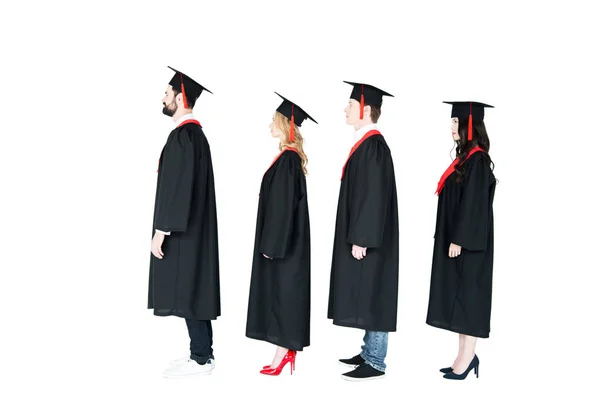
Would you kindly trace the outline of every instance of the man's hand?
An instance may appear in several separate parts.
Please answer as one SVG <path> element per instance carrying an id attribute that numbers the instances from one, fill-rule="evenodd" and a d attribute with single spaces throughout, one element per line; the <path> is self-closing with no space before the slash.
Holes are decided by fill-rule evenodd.
<path id="1" fill-rule="evenodd" d="M 362 247 L 355 245 L 353 245 L 352 248 L 352 255 L 358 260 L 360 260 L 366 256 L 366 252 L 367 248 L 366 247 Z"/>
<path id="2" fill-rule="evenodd" d="M 461 246 L 451 243 L 449 249 L 449 256 L 450 258 L 454 258 L 460 255 L 461 253 Z"/>
<path id="3" fill-rule="evenodd" d="M 164 254 L 162 251 L 162 245 L 164 241 L 165 236 L 164 234 L 159 232 L 155 232 L 152 242 L 151 249 L 153 255 L 158 258 L 161 259 L 163 258 Z"/>

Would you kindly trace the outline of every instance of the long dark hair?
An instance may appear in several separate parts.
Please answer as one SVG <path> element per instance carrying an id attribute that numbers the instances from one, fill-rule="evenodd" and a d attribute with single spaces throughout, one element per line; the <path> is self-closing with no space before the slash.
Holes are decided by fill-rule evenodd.
<path id="1" fill-rule="evenodd" d="M 459 161 L 455 169 L 457 174 L 456 181 L 460 182 L 464 179 L 465 173 L 465 168 L 464 163 L 470 150 L 477 146 L 481 147 L 485 152 L 488 163 L 493 171 L 494 165 L 489 155 L 490 143 L 486 128 L 483 121 L 473 121 L 472 125 L 473 129 L 473 140 L 468 141 L 468 118 L 459 118 L 459 125 L 458 132 L 461 139 L 457 142 L 456 151 L 456 157 Z"/>

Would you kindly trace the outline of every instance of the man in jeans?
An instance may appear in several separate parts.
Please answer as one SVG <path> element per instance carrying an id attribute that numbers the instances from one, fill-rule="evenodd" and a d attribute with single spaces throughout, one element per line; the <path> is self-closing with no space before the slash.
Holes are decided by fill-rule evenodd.
<path id="1" fill-rule="evenodd" d="M 167 379 L 210 374 L 214 368 L 213 339 L 212 322 L 221 314 L 220 297 L 218 234 L 214 178 L 210 146 L 200 123 L 193 115 L 193 109 L 199 96 L 205 91 L 212 93 L 187 75 L 172 68 L 174 74 L 166 89 L 163 101 L 163 113 L 172 118 L 175 125 L 170 133 L 159 158 L 153 222 L 154 232 L 151 247 L 152 252 L 149 275 L 148 306 L 156 316 L 173 316 L 185 319 L 190 339 L 190 353 L 184 357 L 172 361 L 163 374 Z"/>
<path id="2" fill-rule="evenodd" d="M 342 375 L 342 379 L 358 381 L 381 378 L 385 376 L 388 333 L 396 330 L 398 289 L 399 238 L 397 196 L 394 169 L 391 152 L 376 124 L 381 114 L 382 96 L 393 96 L 371 85 L 361 83 L 345 82 L 353 86 L 348 105 L 345 109 L 347 124 L 354 127 L 354 145 L 342 170 L 336 222 L 330 283 L 328 317 L 335 325 L 363 329 L 365 333 L 361 353 L 349 359 L 341 359 L 339 363 L 356 368 Z"/>

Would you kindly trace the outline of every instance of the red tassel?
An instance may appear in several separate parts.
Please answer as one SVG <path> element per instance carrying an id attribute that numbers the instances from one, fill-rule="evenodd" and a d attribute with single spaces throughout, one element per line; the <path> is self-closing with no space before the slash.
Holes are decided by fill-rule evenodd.
<path id="1" fill-rule="evenodd" d="M 362 85 L 362 89 L 360 105 L 360 119 L 362 120 L 364 116 L 364 85 Z"/>
<path id="2" fill-rule="evenodd" d="M 295 123 L 294 120 L 294 106 L 292 103 L 292 114 L 290 124 L 290 142 L 293 143 L 295 139 L 294 130 Z"/>
<path id="3" fill-rule="evenodd" d="M 183 81 L 183 77 L 181 73 L 180 72 L 181 80 L 181 90 L 183 98 L 183 102 L 184 108 L 188 109 L 188 105 L 185 92 Z"/>
<path id="4" fill-rule="evenodd" d="M 470 112 L 468 126 L 468 141 L 471 141 L 472 139 L 472 103 L 470 103 Z"/>

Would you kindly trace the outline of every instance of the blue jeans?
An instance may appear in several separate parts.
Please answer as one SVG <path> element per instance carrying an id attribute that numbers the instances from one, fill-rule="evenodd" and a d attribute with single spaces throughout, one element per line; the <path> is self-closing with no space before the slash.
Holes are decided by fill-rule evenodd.
<path id="1" fill-rule="evenodd" d="M 211 321 L 209 320 L 196 320 L 186 319 L 186 322 L 190 339 L 190 358 L 200 364 L 204 365 L 208 359 L 214 359 L 212 344 L 213 346 L 213 335 Z"/>
<path id="2" fill-rule="evenodd" d="M 388 332 L 382 332 L 366 331 L 363 340 L 364 344 L 361 348 L 362 350 L 360 356 L 365 360 L 367 364 L 379 371 L 385 372 L 386 365 L 384 361 L 387 353 L 388 341 Z"/>

